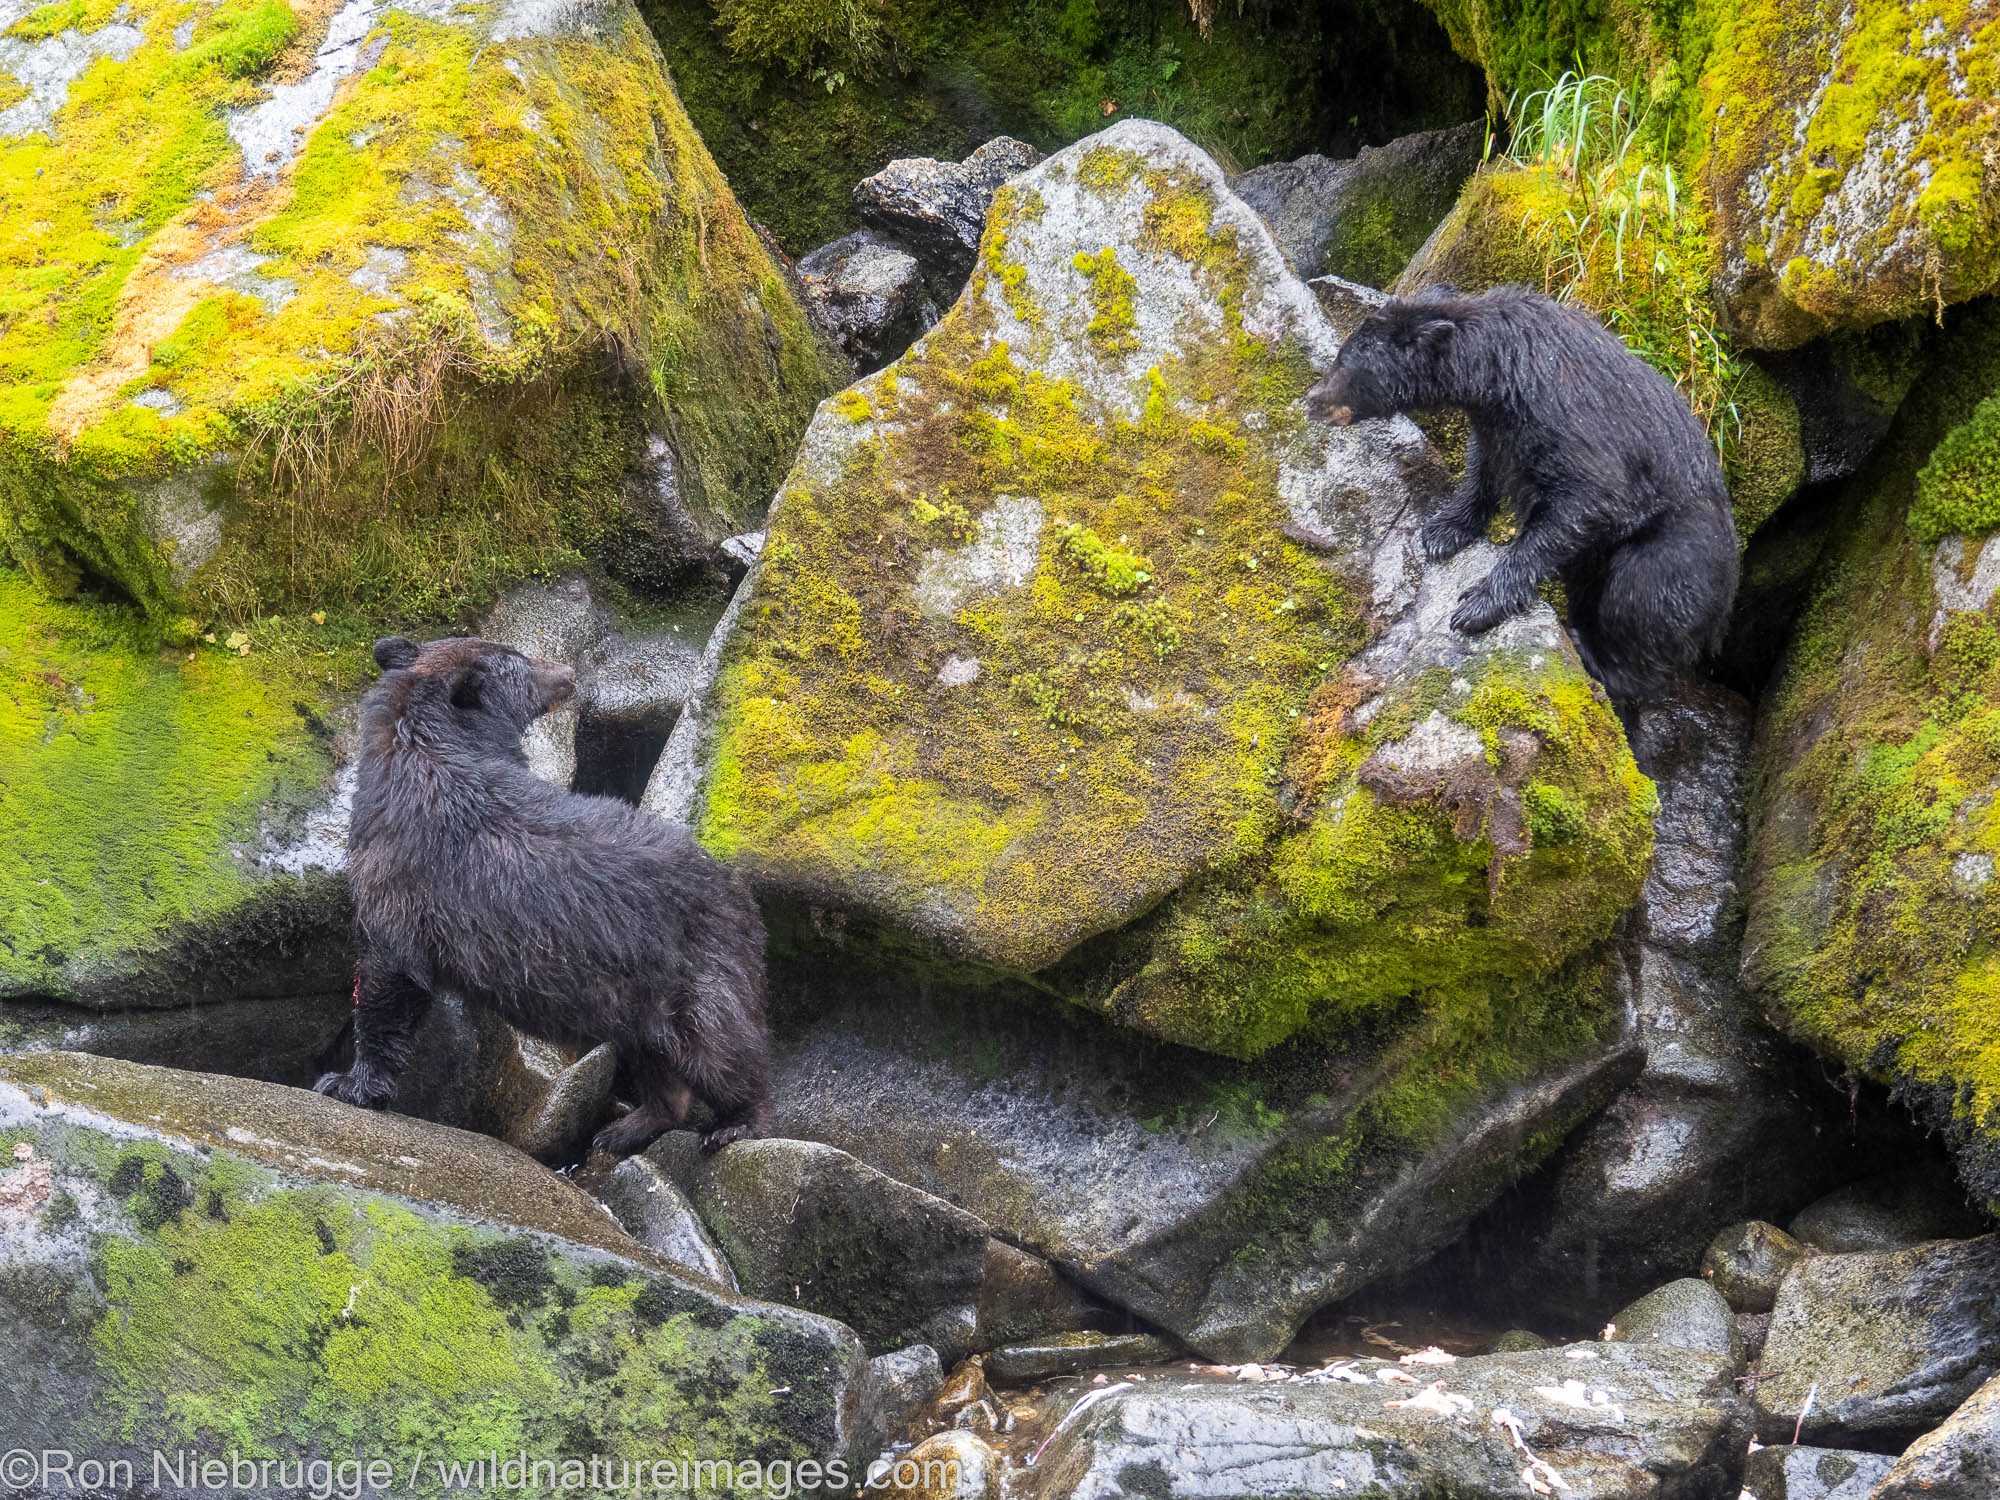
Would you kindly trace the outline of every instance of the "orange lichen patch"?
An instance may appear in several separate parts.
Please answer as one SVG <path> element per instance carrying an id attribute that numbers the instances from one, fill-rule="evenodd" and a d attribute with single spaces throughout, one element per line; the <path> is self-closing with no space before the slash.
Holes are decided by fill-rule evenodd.
<path id="1" fill-rule="evenodd" d="M 154 239 L 120 292 L 111 335 L 95 361 L 68 380 L 50 409 L 49 430 L 65 445 L 109 411 L 120 390 L 146 373 L 153 361 L 154 346 L 172 335 L 189 312 L 217 290 L 218 281 L 190 270 L 204 259 L 242 243 L 252 230 L 272 217 L 290 193 L 289 179 L 280 187 L 265 182 L 239 183 L 219 189 L 210 202 L 199 202 L 165 226 Z"/>
<path id="2" fill-rule="evenodd" d="M 343 0 L 289 0 L 291 10 L 298 20 L 298 30 L 292 42 L 279 57 L 270 75 L 270 82 L 281 85 L 298 83 L 314 70 L 317 52 L 327 35 L 333 14 L 341 7 Z"/>

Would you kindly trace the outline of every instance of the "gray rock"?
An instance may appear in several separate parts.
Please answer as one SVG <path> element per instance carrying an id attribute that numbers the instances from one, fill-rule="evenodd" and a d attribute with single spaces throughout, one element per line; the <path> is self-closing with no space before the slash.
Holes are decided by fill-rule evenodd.
<path id="1" fill-rule="evenodd" d="M 1386 293 L 1331 275 L 1313 277 L 1307 283 L 1338 336 L 1344 341 L 1374 312 L 1390 300 Z"/>
<path id="2" fill-rule="evenodd" d="M 923 264 L 925 276 L 948 300 L 954 298 L 973 264 L 984 228 L 987 210 L 1002 182 L 1038 164 L 1042 153 L 1026 143 L 1004 136 L 986 142 L 959 164 L 924 158 L 898 159 L 853 188 L 853 201 L 865 224 L 888 233 L 909 247 Z"/>
<path id="3" fill-rule="evenodd" d="M 1804 1246 L 1774 1225 L 1755 1220 L 1729 1226 L 1719 1232 L 1703 1256 L 1701 1274 L 1737 1312 L 1756 1314 L 1771 1311 L 1784 1276 L 1807 1254 Z"/>
<path id="4" fill-rule="evenodd" d="M 1891 1457 L 1874 1453 L 1777 1444 L 1752 1452 L 1745 1466 L 1742 1488 L 1749 1500 L 1870 1500 L 1874 1487 L 1895 1463 Z"/>
<path id="5" fill-rule="evenodd" d="M 709 1158 L 698 1155 L 689 1134 L 676 1132 L 647 1153 L 688 1194 L 750 1294 L 778 1298 L 840 1320 L 857 1331 L 869 1349 L 883 1353 L 915 1343 L 930 1343 L 948 1363 L 972 1349 L 988 1236 L 986 1224 L 949 1203 L 886 1176 L 841 1150 L 808 1141 L 773 1139 L 746 1142 Z"/>
<path id="6" fill-rule="evenodd" d="M 581 1161 L 596 1130 L 609 1119 L 618 1058 L 612 1045 L 604 1042 L 551 1078 L 547 1092 L 535 1108 L 518 1114 L 504 1136 L 509 1144 L 549 1166 L 564 1166 Z"/>
<path id="7" fill-rule="evenodd" d="M 1017 1384 L 1044 1380 L 1050 1377 L 1125 1366 L 1162 1363 L 1178 1357 L 1183 1351 L 1173 1342 L 1154 1335 L 1138 1333 L 1116 1334 L 1081 1332 L 997 1347 L 988 1352 L 983 1365 L 989 1380 Z"/>
<path id="8" fill-rule="evenodd" d="M 1529 1248 L 1508 1273 L 1539 1306 L 1598 1316 L 1665 1279 L 1696 1274 L 1709 1241 L 1725 1224 L 1782 1215 L 1855 1167 L 1847 1105 L 1780 1041 L 1735 981 L 1734 868 L 1744 837 L 1742 780 L 1751 726 L 1743 699 L 1718 686 L 1690 685 L 1642 712 L 1634 739 L 1635 758 L 1660 789 L 1654 858 L 1620 958 L 1620 980 L 1646 1046 L 1646 1065 L 1638 1080 L 1564 1146 L 1547 1174 L 1529 1189 L 1518 1242 Z"/>
<path id="9" fill-rule="evenodd" d="M 669 733 L 700 677 L 700 651 L 669 631 L 630 637 L 615 632 L 596 644 L 589 653 L 580 676 L 579 697 L 583 720 L 627 732 Z"/>
<path id="10" fill-rule="evenodd" d="M 1949 1168 L 1931 1163 L 1852 1183 L 1812 1203 L 1791 1221 L 1790 1234 L 1810 1248 L 1831 1254 L 1903 1249 L 1932 1240 L 1963 1237 L 1979 1233 L 1981 1222 L 1966 1204 L 1963 1192 Z"/>
<path id="11" fill-rule="evenodd" d="M 1810 1397 L 1801 1437 L 1818 1442 L 1879 1444 L 1907 1440 L 1940 1423 L 2000 1368 L 2000 1236 L 1963 1241 L 1934 1242 L 1903 1251 L 1819 1256 L 1802 1261 L 1784 1280 L 1752 1393 L 1759 1435 L 1789 1442 Z"/>
<path id="12" fill-rule="evenodd" d="M 1678 1348 L 1613 1344 L 1577 1346 L 1589 1359 L 1571 1359 L 1563 1349 L 1481 1357 L 1422 1372 L 1417 1386 L 1317 1380 L 1253 1383 L 1156 1380 L 1102 1399 L 1055 1438 L 1036 1467 L 1041 1495 L 1093 1500 L 1131 1496 L 1154 1500 L 1261 1500 L 1265 1497 L 1363 1495 L 1413 1500 L 1448 1494 L 1456 1500 L 1514 1500 L 1530 1491 L 1523 1475 L 1532 1455 L 1562 1480 L 1560 1489 L 1536 1471 L 1553 1492 L 1611 1500 L 1722 1496 L 1739 1471 L 1748 1426 L 1725 1358 Z"/>
<path id="13" fill-rule="evenodd" d="M 759 567 L 753 562 L 737 585 L 724 612 L 708 638 L 680 712 L 643 791 L 640 808 L 673 823 L 687 824 L 694 810 L 700 784 L 700 751 L 709 723 L 709 710 L 722 655 L 736 621 L 755 587 Z"/>
<path id="14" fill-rule="evenodd" d="M 1767 1341 L 1772 1319 L 1770 1311 L 1754 1314 L 1738 1313 L 1735 1320 L 1738 1331 L 1743 1340 L 1746 1356 L 1749 1360 L 1754 1361 L 1760 1358 Z"/>
<path id="15" fill-rule="evenodd" d="M 988 1240 L 976 1317 L 981 1346 L 990 1347 L 1049 1334 L 1094 1329 L 1104 1332 L 1123 1325 L 1123 1315 L 1081 1289 L 1042 1258 L 995 1239 Z"/>
<path id="16" fill-rule="evenodd" d="M 1475 121 L 1456 127 L 1402 137 L 1381 147 L 1364 147 L 1354 159 L 1336 161 L 1317 155 L 1255 168 L 1231 180 L 1232 189 L 1263 217 L 1300 277 L 1332 275 L 1370 287 L 1386 287 L 1451 208 L 1480 159 L 1484 136 L 1482 123 Z"/>
<path id="17" fill-rule="evenodd" d="M 523 654 L 569 665 L 583 678 L 592 652 L 614 631 L 611 618 L 594 599 L 584 578 L 571 576 L 550 584 L 523 584 L 503 595 L 480 625 L 476 634 L 514 648 Z M 533 721 L 522 739 L 531 770 L 539 777 L 568 789 L 574 779 L 576 768 L 575 740 L 580 708 L 574 701 Z"/>
<path id="18" fill-rule="evenodd" d="M 944 1385 L 943 1366 L 936 1350 L 928 1345 L 915 1345 L 871 1358 L 863 1378 L 860 1416 L 856 1423 L 861 1435 L 859 1450 L 870 1455 L 881 1451 L 906 1433 L 919 1410 L 938 1396 Z"/>
<path id="19" fill-rule="evenodd" d="M 1523 1353 L 1551 1347 L 1551 1341 L 1529 1330 L 1523 1329 L 1511 1329 L 1504 1333 L 1496 1340 L 1490 1352 L 1496 1354 Z"/>
<path id="20" fill-rule="evenodd" d="M 627 584 L 650 590 L 677 583 L 701 572 L 709 564 L 715 546 L 736 527 L 731 518 L 700 504 L 684 479 L 669 420 L 668 431 L 649 433 L 642 455 L 627 474 L 619 494 L 620 512 L 625 524 L 609 542 L 603 555 L 607 571 Z"/>
<path id="21" fill-rule="evenodd" d="M 1731 1310 L 1718 1291 L 1706 1281 L 1686 1277 L 1658 1289 L 1621 1310 L 1613 1319 L 1616 1339 L 1630 1343 L 1663 1345 L 1701 1350 L 1724 1356 L 1739 1368 L 1744 1358 L 1743 1344 Z"/>
<path id="22" fill-rule="evenodd" d="M 727 564 L 747 570 L 761 554 L 765 540 L 765 534 L 762 530 L 735 535 L 725 539 L 719 546 Z"/>
<path id="23" fill-rule="evenodd" d="M 1939 1427 L 1915 1440 L 1894 1464 L 1868 1500 L 1990 1500 L 2000 1493 L 2000 1377 L 1988 1380 Z"/>
<path id="24" fill-rule="evenodd" d="M 865 1357 L 853 1333 L 824 1318 L 731 1295 L 627 1238 L 596 1201 L 499 1141 L 389 1114 L 358 1110 L 305 1091 L 73 1054 L 0 1056 L 0 1310 L 0 1429 L 18 1446 L 129 1460 L 146 1475 L 151 1448 L 301 1453 L 398 1451 L 420 1429 L 434 1458 L 471 1461 L 502 1430 L 509 1440 L 557 1460 L 611 1450 L 649 1458 L 676 1456 L 665 1435 L 701 1433 L 716 1453 L 824 1464 L 849 1457 Z"/>
<path id="25" fill-rule="evenodd" d="M 937 317 L 937 310 L 926 289 L 923 270 L 917 258 L 878 230 L 862 230 L 810 252 L 797 263 L 807 305 L 828 335 L 863 375 L 879 369 L 901 355 Z"/>
<path id="26" fill-rule="evenodd" d="M 681 1189 L 646 1156 L 632 1156 L 619 1163 L 596 1188 L 596 1195 L 634 1239 L 669 1259 L 734 1291 L 741 1289 L 734 1272 Z"/>
<path id="27" fill-rule="evenodd" d="M 1580 1118 L 1636 1065 L 1636 1056 L 1611 1046 L 1553 1077 L 1500 1094 L 1468 1120 L 1449 1155 L 1368 1188 L 1348 1221 L 1328 1222 L 1323 1242 L 1310 1248 L 1245 1229 L 1237 1213 L 1271 1211 L 1259 1189 L 1339 1131 L 1353 1100 L 1310 1102 L 1285 1070 L 1224 1063 L 1184 1049 L 1135 1049 L 1097 1024 L 1031 995 L 997 1000 L 990 987 L 962 994 L 939 982 L 922 995 L 886 991 L 880 977 L 847 976 L 826 962 L 773 966 L 774 1133 L 836 1145 L 892 1177 L 966 1208 L 1103 1300 L 1135 1312 L 1216 1359 L 1271 1359 L 1312 1311 L 1432 1253 L 1467 1219 L 1471 1196 L 1491 1191 L 1485 1163 L 1535 1124 Z M 1270 1099 L 1275 1120 L 1245 1112 L 1243 1097 Z M 1262 1257 L 1237 1256 L 1247 1234 L 1266 1249 Z M 802 941 L 776 928 L 774 952 Z"/>

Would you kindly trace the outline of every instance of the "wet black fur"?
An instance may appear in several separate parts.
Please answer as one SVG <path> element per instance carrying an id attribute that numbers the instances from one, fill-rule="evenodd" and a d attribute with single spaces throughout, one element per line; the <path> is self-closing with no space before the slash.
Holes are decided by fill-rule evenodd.
<path id="1" fill-rule="evenodd" d="M 768 1045 L 764 1009 L 764 927 L 748 888 L 679 829 L 617 800 L 572 794 L 531 774 L 520 741 L 528 724 L 574 692 L 571 669 L 480 640 L 444 640 L 423 647 L 392 637 L 374 647 L 384 675 L 366 698 L 348 859 L 358 935 L 354 1065 L 318 1080 L 317 1090 L 355 1104 L 379 1108 L 389 1099 L 434 991 L 449 990 L 537 1037 L 579 1049 L 612 1042 L 620 1058 L 619 1086 L 637 1107 L 598 1135 L 597 1146 L 627 1155 L 681 1124 L 694 1093 L 714 1110 L 705 1151 L 763 1132 L 768 1102 Z"/>
<path id="2" fill-rule="evenodd" d="M 1383 305 L 1344 343 L 1334 366 L 1306 397 L 1310 415 L 1345 423 L 1430 407 L 1462 407 L 1472 424 L 1465 480 L 1423 528 L 1424 549 L 1433 562 L 1449 558 L 1483 536 L 1501 499 L 1512 498 L 1521 529 L 1487 577 L 1462 595 L 1451 622 L 1464 633 L 1479 634 L 1531 606 L 1543 581 L 1559 577 L 1564 585 L 1570 626 L 1584 664 L 1622 707 L 1655 697 L 1722 640 L 1737 581 L 1738 551 L 1726 484 L 1709 438 L 1674 386 L 1589 316 L 1522 287 L 1502 287 L 1471 297 L 1440 287 Z"/>

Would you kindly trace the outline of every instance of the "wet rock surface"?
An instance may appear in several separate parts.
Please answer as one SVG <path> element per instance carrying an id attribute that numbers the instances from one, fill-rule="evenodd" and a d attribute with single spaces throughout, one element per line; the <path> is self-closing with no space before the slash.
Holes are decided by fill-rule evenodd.
<path id="1" fill-rule="evenodd" d="M 804 284 L 808 307 L 861 374 L 869 373 L 898 358 L 938 315 L 927 289 L 923 268 L 916 256 L 879 230 L 863 230 L 814 250 L 799 261 L 797 270 Z"/>
<path id="2" fill-rule="evenodd" d="M 984 1366 L 990 1379 L 1010 1383 L 1026 1383 L 1064 1375 L 1128 1365 L 1156 1364 L 1172 1359 L 1180 1351 L 1171 1341 L 1149 1334 L 1109 1334 L 1083 1332 L 996 1347 L 987 1354 Z"/>
<path id="3" fill-rule="evenodd" d="M 1701 1274 L 1737 1313 L 1760 1314 L 1770 1312 L 1785 1276 L 1807 1253 L 1805 1247 L 1785 1231 L 1763 1221 L 1749 1221 L 1720 1230 L 1702 1258 Z"/>
<path id="4" fill-rule="evenodd" d="M 1894 1459 L 1880 1454 L 1803 1446 L 1775 1445 L 1752 1452 L 1745 1466 L 1742 1492 L 1753 1500 L 1876 1500 L 1876 1487 L 1894 1465 Z"/>
<path id="5" fill-rule="evenodd" d="M 1751 1390 L 1760 1437 L 1789 1442 L 1803 1417 L 1803 1441 L 1896 1446 L 1939 1424 L 2000 1369 L 2000 1236 L 1963 1241 L 1939 1241 L 1896 1252 L 1814 1256 L 1788 1274 L 1779 1293 L 1769 1334 Z"/>
<path id="6" fill-rule="evenodd" d="M 1694 1275 L 1713 1234 L 1734 1220 L 1787 1215 L 1856 1167 L 1873 1141 L 1858 1136 L 1846 1103 L 1770 1029 L 1733 979 L 1737 946 L 1735 868 L 1744 841 L 1744 776 L 1750 741 L 1749 708 L 1737 694 L 1711 685 L 1689 685 L 1639 716 L 1634 755 L 1661 790 L 1653 859 L 1621 953 L 1620 980 L 1647 1050 L 1644 1072 L 1604 1113 L 1577 1132 L 1490 1237 L 1502 1244 L 1521 1241 L 1525 1262 L 1502 1274 L 1523 1280 L 1528 1299 L 1558 1311 L 1600 1315 L 1669 1277 Z"/>
<path id="7" fill-rule="evenodd" d="M 923 158 L 897 160 L 856 186 L 852 197 L 864 223 L 901 241 L 922 263 L 925 276 L 942 289 L 945 301 L 955 297 L 975 259 L 993 196 L 1005 181 L 1039 163 L 1042 154 L 1027 143 L 1003 136 L 985 143 L 959 164 Z"/>
<path id="8" fill-rule="evenodd" d="M 1685 1277 L 1659 1288 L 1619 1311 L 1612 1320 L 1616 1339 L 1627 1343 L 1661 1345 L 1699 1350 L 1726 1357 L 1733 1366 L 1741 1367 L 1745 1350 L 1731 1310 L 1718 1291 L 1705 1281 Z"/>
<path id="9" fill-rule="evenodd" d="M 989 1231 L 983 1222 L 951 1204 L 882 1174 L 842 1150 L 805 1140 L 756 1140 L 709 1158 L 699 1157 L 688 1134 L 679 1132 L 652 1149 L 651 1159 L 687 1193 L 750 1294 L 780 1298 L 836 1318 L 854 1328 L 872 1352 L 885 1353 L 920 1342 L 931 1346 L 949 1363 L 979 1345 L 977 1319 Z"/>
<path id="10" fill-rule="evenodd" d="M 1748 1428 L 1727 1359 L 1687 1350 L 1612 1344 L 1484 1357 L 1411 1372 L 1396 1366 L 1347 1366 L 1359 1381 L 1314 1377 L 1278 1383 L 1153 1381 L 1103 1397 L 1051 1441 L 1035 1468 L 1036 1494 L 1051 1497 L 1203 1497 L 1208 1500 L 1297 1495 L 1457 1496 L 1477 1500 L 1528 1493 L 1524 1472 L 1539 1461 L 1536 1477 L 1553 1491 L 1604 1497 L 1715 1496 L 1732 1493 Z M 1409 1380 L 1383 1384 L 1374 1377 L 1386 1368 Z"/>
<path id="11" fill-rule="evenodd" d="M 1990 1379 L 1937 1428 L 1914 1441 L 1894 1463 L 1868 1500 L 1979 1500 L 2000 1493 L 2000 1379 Z"/>
<path id="12" fill-rule="evenodd" d="M 1789 1222 L 1791 1237 L 1814 1250 L 1834 1254 L 1901 1250 L 1932 1240 L 1963 1238 L 1977 1233 L 1982 1226 L 1979 1217 L 1967 1207 L 1963 1191 L 1948 1166 L 1929 1161 L 1851 1183 L 1807 1205 Z"/>
<path id="13" fill-rule="evenodd" d="M 681 1189 L 646 1156 L 633 1156 L 617 1164 L 596 1189 L 596 1195 L 631 1237 L 663 1256 L 736 1292 L 740 1288 L 733 1269 Z"/>
<path id="14" fill-rule="evenodd" d="M 1331 275 L 1369 287 L 1386 287 L 1451 209 L 1460 189 L 1479 162 L 1483 141 L 1483 125 L 1472 121 L 1462 126 L 1401 137 L 1381 147 L 1364 147 L 1353 159 L 1333 160 L 1319 154 L 1255 168 L 1232 179 L 1231 189 L 1266 220 L 1281 249 L 1302 279 Z"/>

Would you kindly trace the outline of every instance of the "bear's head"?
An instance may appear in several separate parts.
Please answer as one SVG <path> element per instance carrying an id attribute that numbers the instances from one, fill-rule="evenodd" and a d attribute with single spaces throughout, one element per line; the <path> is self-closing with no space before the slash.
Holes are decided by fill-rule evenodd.
<path id="1" fill-rule="evenodd" d="M 502 644 L 478 638 L 446 638 L 421 646 L 401 636 L 378 640 L 372 651 L 385 675 L 377 691 L 413 704 L 420 699 L 441 704 L 468 723 L 491 727 L 517 738 L 534 719 L 563 705 L 576 693 L 576 672 L 565 664 L 533 658 Z"/>
<path id="2" fill-rule="evenodd" d="M 1306 393 L 1305 405 L 1308 416 L 1339 426 L 1389 416 L 1434 402 L 1456 326 L 1453 315 L 1458 294 L 1451 286 L 1439 284 L 1409 298 L 1393 298 L 1369 316 L 1342 344 L 1333 367 Z"/>

